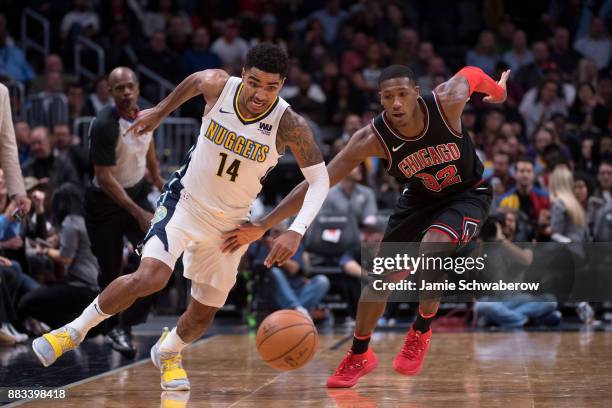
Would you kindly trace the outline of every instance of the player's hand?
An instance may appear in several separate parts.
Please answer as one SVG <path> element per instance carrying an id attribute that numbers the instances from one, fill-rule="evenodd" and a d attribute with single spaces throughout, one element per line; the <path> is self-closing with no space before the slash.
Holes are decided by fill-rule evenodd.
<path id="1" fill-rule="evenodd" d="M 152 213 L 145 210 L 142 210 L 139 214 L 137 218 L 138 223 L 141 230 L 145 232 L 149 229 L 150 223 L 154 215 Z"/>
<path id="2" fill-rule="evenodd" d="M 12 264 L 11 260 L 2 256 L 0 256 L 0 266 L 8 267 L 12 265 Z"/>
<path id="3" fill-rule="evenodd" d="M 258 223 L 254 222 L 248 222 L 235 229 L 227 232 L 222 235 L 223 242 L 220 250 L 225 253 L 226 252 L 232 253 L 242 246 L 258 240 L 264 235 L 267 230 L 265 227 Z"/>
<path id="4" fill-rule="evenodd" d="M 14 197 L 14 201 L 16 205 L 16 207 L 20 210 L 21 214 L 25 216 L 25 215 L 29 214 L 31 206 L 31 202 L 27 195 L 23 194 L 19 194 Z"/>
<path id="5" fill-rule="evenodd" d="M 163 119 L 163 116 L 159 114 L 158 110 L 154 107 L 139 112 L 138 117 L 126 131 L 125 133 L 133 132 L 138 136 L 154 131 L 161 123 Z"/>
<path id="6" fill-rule="evenodd" d="M 511 71 L 507 70 L 502 73 L 500 80 L 496 83 L 504 89 L 504 94 L 502 98 L 500 99 L 494 99 L 493 97 L 489 96 L 484 97 L 482 101 L 493 104 L 500 104 L 505 102 L 507 97 L 507 87 L 506 83 L 508 79 L 509 75 Z"/>
<path id="7" fill-rule="evenodd" d="M 291 230 L 288 230 L 277 237 L 274 241 L 272 248 L 264 261 L 264 265 L 269 268 L 276 264 L 281 266 L 291 258 L 297 251 L 301 241 L 302 237 L 299 233 Z"/>

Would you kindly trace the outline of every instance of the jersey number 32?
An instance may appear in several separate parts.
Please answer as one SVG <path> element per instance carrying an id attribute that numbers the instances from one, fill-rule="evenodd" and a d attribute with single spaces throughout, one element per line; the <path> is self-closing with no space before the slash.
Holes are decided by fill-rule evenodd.
<path id="1" fill-rule="evenodd" d="M 461 182 L 461 177 L 457 173 L 457 169 L 455 165 L 450 165 L 443 168 L 437 172 L 435 176 L 431 174 L 427 173 L 422 173 L 414 175 L 421 179 L 422 183 L 426 188 L 435 192 L 440 192 L 446 187 Z"/>

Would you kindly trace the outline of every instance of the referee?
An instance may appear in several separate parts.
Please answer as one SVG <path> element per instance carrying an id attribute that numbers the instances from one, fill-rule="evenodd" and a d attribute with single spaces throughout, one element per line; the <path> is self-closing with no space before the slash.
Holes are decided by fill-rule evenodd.
<path id="1" fill-rule="evenodd" d="M 90 158 L 94 168 L 93 182 L 86 195 L 86 223 L 92 249 L 100 265 L 99 285 L 103 289 L 121 274 L 125 238 L 136 248 L 143 238 L 153 216 L 153 209 L 147 198 L 149 188 L 144 179 L 147 169 L 155 185 L 161 192 L 164 182 L 160 176 L 152 132 L 139 136 L 125 131 L 138 114 L 139 83 L 135 74 L 131 69 L 124 67 L 117 67 L 109 75 L 110 91 L 115 103 L 114 107 L 109 106 L 99 111 L 90 128 Z M 111 322 L 107 329 L 114 327 L 107 335 L 106 340 L 114 349 L 126 357 L 133 358 L 136 352 L 131 339 L 131 326 L 145 322 L 153 297 L 141 299 Z"/>

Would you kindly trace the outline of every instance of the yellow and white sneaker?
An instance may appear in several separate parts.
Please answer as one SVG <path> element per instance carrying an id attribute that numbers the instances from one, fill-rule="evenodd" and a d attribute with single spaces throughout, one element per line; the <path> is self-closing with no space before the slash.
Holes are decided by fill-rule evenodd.
<path id="1" fill-rule="evenodd" d="M 165 327 L 160 338 L 152 348 L 150 353 L 153 364 L 160 370 L 161 376 L 161 389 L 168 391 L 183 391 L 190 390 L 190 384 L 182 364 L 180 352 L 164 352 L 159 349 L 162 342 L 169 333 L 169 329 Z"/>
<path id="2" fill-rule="evenodd" d="M 73 328 L 68 326 L 64 326 L 35 339 L 32 344 L 32 349 L 42 364 L 47 367 L 54 363 L 57 359 L 67 351 L 77 348 L 83 339 L 84 336 L 79 332 Z"/>

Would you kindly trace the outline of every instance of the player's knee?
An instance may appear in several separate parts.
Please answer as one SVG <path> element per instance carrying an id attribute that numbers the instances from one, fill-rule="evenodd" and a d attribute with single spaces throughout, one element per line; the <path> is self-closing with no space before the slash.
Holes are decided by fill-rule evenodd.
<path id="1" fill-rule="evenodd" d="M 216 307 L 199 304 L 195 306 L 192 301 L 187 311 L 189 320 L 196 325 L 203 325 L 209 323 L 214 317 L 219 308 Z"/>
<path id="2" fill-rule="evenodd" d="M 419 248 L 419 253 L 422 254 L 431 256 L 440 255 L 446 255 L 454 253 L 457 247 L 457 242 L 451 236 L 434 229 L 430 229 L 424 235 Z"/>
<path id="3" fill-rule="evenodd" d="M 138 270 L 131 275 L 130 282 L 132 289 L 141 296 L 146 296 L 157 292 L 163 289 L 167 283 L 170 275 L 165 272 L 164 268 L 153 266 L 141 265 Z"/>

